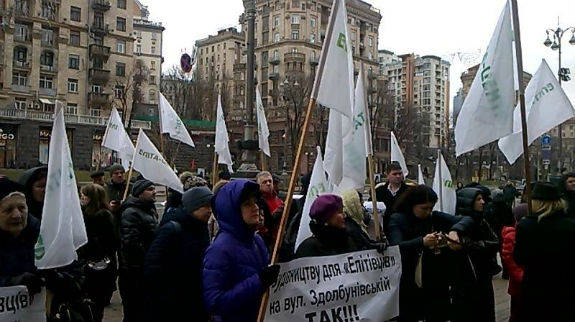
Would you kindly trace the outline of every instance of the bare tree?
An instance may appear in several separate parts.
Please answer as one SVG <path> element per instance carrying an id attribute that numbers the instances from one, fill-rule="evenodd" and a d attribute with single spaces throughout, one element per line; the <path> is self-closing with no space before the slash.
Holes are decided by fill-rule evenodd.
<path id="1" fill-rule="evenodd" d="M 126 118 L 128 118 L 128 127 L 131 127 L 132 112 L 137 105 L 143 101 L 143 95 L 142 84 L 149 79 L 149 71 L 144 62 L 138 59 L 129 73 L 123 77 L 116 79 L 115 88 L 115 97 L 119 104 L 119 107 L 123 123 L 126 124 Z"/>
<path id="2" fill-rule="evenodd" d="M 309 100 L 313 86 L 313 78 L 310 76 L 306 77 L 302 72 L 288 76 L 287 81 L 283 83 L 283 97 L 285 105 L 285 116 L 286 126 L 291 144 L 291 165 L 294 162 L 298 139 L 301 133 Z"/>

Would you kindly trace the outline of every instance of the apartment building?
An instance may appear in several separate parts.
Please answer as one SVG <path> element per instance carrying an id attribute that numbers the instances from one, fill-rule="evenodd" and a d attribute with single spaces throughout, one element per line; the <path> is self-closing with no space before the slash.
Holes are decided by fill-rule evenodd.
<path id="1" fill-rule="evenodd" d="M 141 12 L 144 7 L 136 0 L 61 0 L 3 0 L 0 5 L 2 24 L 0 32 L 0 128 L 10 139 L 0 139 L 0 167 L 27 167 L 47 163 L 51 125 L 56 102 L 60 102 L 65 108 L 67 130 L 75 165 L 81 169 L 89 169 L 99 163 L 108 164 L 114 161 L 109 151 L 101 151 L 101 142 L 111 107 L 116 106 L 126 120 L 131 119 L 134 88 L 132 72 L 136 63 L 134 32 L 144 28 L 134 17 L 148 17 Z M 131 120 L 131 128 L 150 128 L 150 123 Z"/>

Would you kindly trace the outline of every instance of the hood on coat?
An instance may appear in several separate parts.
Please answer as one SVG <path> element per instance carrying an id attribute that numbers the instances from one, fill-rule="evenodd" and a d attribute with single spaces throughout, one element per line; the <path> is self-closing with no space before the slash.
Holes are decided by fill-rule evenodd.
<path id="1" fill-rule="evenodd" d="M 259 195 L 259 185 L 252 181 L 244 179 L 238 179 L 229 182 L 223 186 L 217 193 L 213 200 L 213 209 L 219 224 L 220 230 L 225 231 L 243 240 L 248 240 L 252 238 L 254 233 L 245 224 L 242 217 L 240 207 L 240 202 L 246 194 L 252 194 Z"/>
<path id="2" fill-rule="evenodd" d="M 24 188 L 24 192 L 26 197 L 26 202 L 28 206 L 29 213 L 36 217 L 37 219 L 41 219 L 42 215 L 43 206 L 43 202 L 39 202 L 35 201 L 32 195 L 32 186 L 35 181 L 39 178 L 42 173 L 46 173 L 46 176 L 48 170 L 47 166 L 39 166 L 26 170 L 20 177 L 18 181 Z"/>
<path id="3" fill-rule="evenodd" d="M 473 203 L 475 199 L 478 195 L 482 194 L 481 190 L 477 188 L 466 187 L 461 189 L 457 192 L 457 209 L 456 211 L 458 215 L 474 215 L 473 207 Z"/>
<path id="4" fill-rule="evenodd" d="M 141 209 L 143 211 L 148 212 L 152 212 L 152 208 L 153 209 L 155 210 L 155 206 L 154 201 L 150 200 L 142 200 L 138 198 L 132 197 L 134 196 L 128 196 L 128 197 L 122 205 L 121 205 L 120 209 L 120 213 L 122 213 L 128 208 L 133 207 Z"/>

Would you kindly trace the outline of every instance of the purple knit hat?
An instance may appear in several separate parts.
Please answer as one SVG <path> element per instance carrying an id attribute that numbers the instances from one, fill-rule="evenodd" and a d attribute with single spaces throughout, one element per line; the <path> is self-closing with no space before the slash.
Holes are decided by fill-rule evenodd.
<path id="1" fill-rule="evenodd" d="M 337 195 L 333 194 L 325 194 L 317 197 L 312 204 L 310 211 L 310 217 L 315 220 L 319 223 L 325 223 L 335 214 L 343 210 L 343 202 L 341 197 Z"/>

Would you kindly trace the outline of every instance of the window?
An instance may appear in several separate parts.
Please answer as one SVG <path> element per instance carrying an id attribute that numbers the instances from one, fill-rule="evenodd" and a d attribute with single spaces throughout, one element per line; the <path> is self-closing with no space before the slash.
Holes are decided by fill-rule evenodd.
<path id="1" fill-rule="evenodd" d="M 154 89 L 150 89 L 149 92 L 149 101 L 155 101 L 156 99 L 156 91 Z"/>
<path id="2" fill-rule="evenodd" d="M 368 39 L 368 46 L 372 47 L 373 45 L 373 37 L 370 36 Z"/>
<path id="3" fill-rule="evenodd" d="M 151 53 L 154 54 L 156 53 L 156 47 L 155 46 L 151 46 Z"/>
<path id="4" fill-rule="evenodd" d="M 41 44 L 45 46 L 53 46 L 54 44 L 54 31 L 49 29 L 46 29 L 42 28 L 41 33 Z"/>
<path id="5" fill-rule="evenodd" d="M 17 71 L 13 72 L 12 84 L 14 85 L 21 86 L 27 86 L 27 73 L 22 71 Z"/>
<path id="6" fill-rule="evenodd" d="M 280 41 L 280 35 L 279 33 L 275 33 L 274 36 L 274 42 L 276 43 Z"/>
<path id="7" fill-rule="evenodd" d="M 117 0 L 117 8 L 124 9 L 126 9 L 127 8 L 126 1 L 127 0 Z"/>
<path id="8" fill-rule="evenodd" d="M 26 108 L 26 98 L 16 97 L 15 100 L 15 108 L 21 110 L 25 110 Z"/>
<path id="9" fill-rule="evenodd" d="M 116 29 L 120 31 L 126 31 L 126 20 L 125 18 L 117 17 L 117 24 Z"/>
<path id="10" fill-rule="evenodd" d="M 125 63 L 116 63 L 116 76 L 125 76 L 125 70 L 126 66 Z"/>
<path id="11" fill-rule="evenodd" d="M 69 41 L 70 45 L 80 46 L 80 32 L 78 31 L 72 31 L 74 30 L 70 31 L 70 36 Z"/>
<path id="12" fill-rule="evenodd" d="M 81 22 L 81 8 L 73 6 L 71 6 L 70 9 L 70 20 L 72 21 Z"/>
<path id="13" fill-rule="evenodd" d="M 66 107 L 65 114 L 77 115 L 77 104 L 72 103 L 68 103 Z"/>
<path id="14" fill-rule="evenodd" d="M 150 75 L 149 84 L 156 84 L 156 76 L 154 75 Z"/>
<path id="15" fill-rule="evenodd" d="M 80 60 L 79 55 L 71 54 L 69 56 L 69 67 L 70 69 L 74 69 L 79 70 L 79 62 Z"/>
<path id="16" fill-rule="evenodd" d="M 315 43 L 316 39 L 315 34 L 310 34 L 310 41 L 311 43 Z"/>
<path id="17" fill-rule="evenodd" d="M 291 39 L 294 40 L 298 40 L 299 38 L 299 30 L 292 30 L 291 35 Z"/>
<path id="18" fill-rule="evenodd" d="M 122 54 L 126 53 L 126 41 L 124 40 L 117 40 L 117 52 Z"/>
<path id="19" fill-rule="evenodd" d="M 150 68 L 151 70 L 155 70 L 156 64 L 156 62 L 154 61 L 149 62 L 151 63 L 151 67 Z"/>
<path id="20" fill-rule="evenodd" d="M 78 80 L 76 79 L 68 79 L 68 92 L 73 93 L 78 93 Z"/>
<path id="21" fill-rule="evenodd" d="M 96 117 L 100 117 L 101 115 L 101 110 L 98 108 L 91 108 L 90 111 L 90 115 Z"/>
<path id="22" fill-rule="evenodd" d="M 19 46 L 14 48 L 14 58 L 17 62 L 21 62 L 23 63 L 27 62 L 27 49 L 28 48 Z"/>
<path id="23" fill-rule="evenodd" d="M 310 24 L 311 28 L 315 28 L 316 26 L 316 20 L 315 18 L 311 18 L 310 20 Z"/>
<path id="24" fill-rule="evenodd" d="M 300 22 L 300 16 L 298 15 L 291 15 L 291 23 L 294 24 L 299 24 Z"/>
<path id="25" fill-rule="evenodd" d="M 137 54 L 141 54 L 141 48 L 142 48 L 140 44 L 137 44 L 136 48 L 136 52 Z"/>
<path id="26" fill-rule="evenodd" d="M 44 51 L 41 53 L 40 60 L 40 64 L 44 66 L 53 66 L 54 62 L 54 53 L 50 51 Z"/>
<path id="27" fill-rule="evenodd" d="M 45 75 L 40 75 L 39 84 L 39 86 L 40 88 L 51 89 L 53 88 L 53 77 Z"/>
<path id="28" fill-rule="evenodd" d="M 124 91 L 124 85 L 115 85 L 114 90 L 114 94 L 116 99 L 121 99 L 123 95 Z"/>
<path id="29" fill-rule="evenodd" d="M 91 92 L 94 93 L 102 93 L 102 86 L 97 84 L 93 84 L 91 87 Z"/>
<path id="30" fill-rule="evenodd" d="M 274 20 L 273 26 L 276 27 L 274 26 L 279 26 L 279 22 L 280 20 L 279 16 L 275 16 L 274 19 Z"/>

